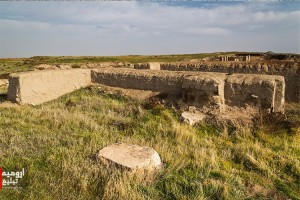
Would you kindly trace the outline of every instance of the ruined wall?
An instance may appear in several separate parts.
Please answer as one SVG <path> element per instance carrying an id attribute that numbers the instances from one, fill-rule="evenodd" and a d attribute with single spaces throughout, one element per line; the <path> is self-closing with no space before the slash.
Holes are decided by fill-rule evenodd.
<path id="1" fill-rule="evenodd" d="M 284 111 L 284 92 L 285 86 L 284 77 L 272 75 L 242 74 L 230 74 L 211 72 L 200 72 L 152 70 L 138 70 L 126 68 L 99 68 L 97 69 L 78 69 L 56 70 L 48 70 L 29 72 L 10 75 L 9 84 L 8 99 L 19 104 L 40 104 L 57 98 L 60 96 L 73 91 L 81 87 L 85 87 L 93 82 L 111 86 L 133 89 L 148 90 L 160 92 L 168 94 L 186 106 L 194 106 L 205 110 L 221 112 L 226 111 L 227 106 L 243 108 L 250 106 L 265 109 L 276 112 Z"/>
<path id="2" fill-rule="evenodd" d="M 300 102 L 300 66 L 299 62 L 285 61 L 278 61 L 248 62 L 219 62 L 200 62 L 196 63 L 190 62 L 180 63 L 176 62 L 172 63 L 161 63 L 160 70 L 181 71 L 195 71 L 212 72 L 235 73 L 254 74 L 258 74 L 279 75 L 284 76 L 286 85 L 285 96 L 286 100 L 291 101 Z"/>
<path id="3" fill-rule="evenodd" d="M 284 110 L 284 94 L 285 90 L 284 77 L 280 76 L 260 75 L 253 74 L 249 75 L 241 74 L 234 74 L 228 76 L 225 81 L 224 93 L 225 97 L 225 103 L 229 106 L 244 107 L 248 105 L 255 107 L 260 107 L 263 109 L 273 109 L 270 111 L 279 112 Z"/>
<path id="4" fill-rule="evenodd" d="M 158 71 L 146 70 L 122 69 L 98 69 L 96 70 L 92 70 L 92 80 L 93 82 L 107 85 L 133 89 L 150 90 L 169 94 L 178 99 L 182 99 L 183 103 L 193 106 L 200 107 L 204 106 L 208 107 L 215 106 L 217 109 L 222 110 L 224 106 L 224 80 L 225 74 L 219 73 L 207 73 L 185 72 Z"/>
<path id="5" fill-rule="evenodd" d="M 148 63 L 140 63 L 134 64 L 134 69 L 147 69 L 154 70 L 158 70 L 162 69 L 160 67 L 160 63 L 158 62 L 150 62 Z"/>
<path id="6" fill-rule="evenodd" d="M 27 72 L 15 74 L 11 74 L 9 78 L 8 99 L 14 102 L 21 104 L 39 104 L 58 98 L 60 96 L 91 84 L 91 69 L 69 69 L 67 70 L 45 70 L 41 71 Z"/>
<path id="7" fill-rule="evenodd" d="M 182 80 L 185 72 L 169 72 L 161 73 L 158 71 L 151 71 L 147 70 L 143 71 L 127 69 L 118 69 L 110 68 L 108 69 L 96 69 L 92 70 L 92 81 L 98 83 L 104 84 L 110 86 L 114 86 L 126 88 L 146 90 L 156 91 L 161 92 L 175 94 L 180 94 L 181 90 Z"/>
<path id="8" fill-rule="evenodd" d="M 62 64 L 64 63 L 54 64 L 40 64 L 32 67 L 36 70 L 60 70 L 76 68 L 96 68 L 115 67 L 126 67 L 133 68 L 134 66 L 133 64 L 125 62 L 94 62 L 90 63 L 75 63 L 71 64 L 69 63 Z"/>
<path id="9" fill-rule="evenodd" d="M 284 90 L 285 88 L 284 77 L 280 76 L 260 75 L 251 74 L 251 75 L 242 74 L 226 75 L 225 73 L 193 72 L 182 72 L 160 71 L 143 70 L 123 69 L 99 69 L 95 70 L 92 70 L 92 81 L 96 83 L 126 88 L 148 90 L 170 93 L 177 95 L 183 102 L 189 106 L 204 107 L 216 109 L 223 112 L 225 109 L 225 105 L 231 106 L 242 107 L 252 106 L 258 108 L 269 109 L 276 112 L 283 111 L 284 109 Z"/>
<path id="10" fill-rule="evenodd" d="M 196 74 L 184 76 L 181 87 L 182 89 L 182 102 L 188 106 L 195 106 L 201 108 L 208 109 L 211 111 L 218 111 L 220 112 L 225 111 L 224 87 L 224 81 L 227 75 L 219 73 L 198 73 Z"/>

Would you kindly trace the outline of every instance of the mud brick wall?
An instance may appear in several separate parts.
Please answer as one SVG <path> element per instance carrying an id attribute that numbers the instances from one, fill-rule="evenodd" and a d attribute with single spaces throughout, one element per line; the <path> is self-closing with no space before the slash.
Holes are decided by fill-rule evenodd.
<path id="1" fill-rule="evenodd" d="M 280 76 L 272 75 L 242 74 L 231 74 L 208 72 L 181 72 L 144 70 L 124 69 L 98 69 L 96 70 L 92 70 L 92 81 L 96 83 L 126 88 L 148 90 L 175 94 L 189 105 L 193 105 L 198 107 L 205 106 L 209 107 L 211 106 L 218 105 L 220 111 L 224 110 L 225 105 L 229 106 L 244 107 L 250 105 L 258 108 L 269 109 L 275 112 L 279 112 L 284 110 L 284 98 L 285 84 L 284 77 Z"/>
<path id="2" fill-rule="evenodd" d="M 255 74 L 278 75 L 284 76 L 286 85 L 285 92 L 285 100 L 295 102 L 300 102 L 300 66 L 299 62 L 287 61 L 268 61 L 240 62 L 220 62 L 216 61 L 214 62 L 186 62 L 160 63 L 161 70 L 180 71 L 194 71 L 213 72 L 234 73 Z"/>
<path id="3" fill-rule="evenodd" d="M 8 99 L 13 102 L 21 104 L 32 104 L 37 105 L 57 98 L 65 94 L 73 91 L 80 88 L 91 84 L 91 69 L 69 69 L 67 70 L 45 70 L 41 71 L 27 72 L 15 74 L 10 74 L 9 80 L 8 95 Z"/>
<path id="4" fill-rule="evenodd" d="M 169 94 L 186 104 L 188 106 L 195 106 L 199 108 L 215 109 L 221 112 L 226 111 L 226 107 L 245 107 L 250 106 L 258 108 L 267 109 L 276 112 L 284 111 L 285 81 L 283 76 L 269 75 L 245 74 L 231 74 L 212 72 L 171 71 L 157 70 L 140 70 L 125 68 L 100 68 L 96 69 L 78 69 L 56 70 L 48 70 L 11 74 L 9 80 L 9 87 L 8 96 L 9 100 L 22 104 L 32 104 L 37 105 L 57 98 L 65 94 L 94 83 L 98 83 L 111 86 L 133 89 L 148 90 Z"/>

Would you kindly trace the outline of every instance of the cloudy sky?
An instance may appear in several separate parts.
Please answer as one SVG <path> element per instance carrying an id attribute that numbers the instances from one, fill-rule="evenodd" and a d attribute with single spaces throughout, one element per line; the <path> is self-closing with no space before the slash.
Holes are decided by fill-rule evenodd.
<path id="1" fill-rule="evenodd" d="M 99 1 L 79 2 L 6 2 L 0 1 L 0 57 L 27 57 L 39 55 L 120 55 L 143 54 L 163 54 L 194 53 L 228 51 L 266 51 L 300 53 L 300 2 L 185 2 L 103 2 Z"/>

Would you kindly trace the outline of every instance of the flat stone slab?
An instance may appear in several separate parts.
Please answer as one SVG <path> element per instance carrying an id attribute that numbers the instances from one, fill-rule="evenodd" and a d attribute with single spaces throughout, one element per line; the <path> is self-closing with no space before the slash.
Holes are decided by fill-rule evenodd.
<path id="1" fill-rule="evenodd" d="M 108 146 L 100 150 L 98 156 L 102 161 L 107 161 L 107 160 L 122 166 L 130 169 L 133 170 L 139 169 L 152 170 L 158 169 L 162 167 L 162 163 L 159 154 L 153 149 L 149 147 L 135 145 L 123 143 L 116 143 L 114 144 L 108 145 Z"/>
<path id="2" fill-rule="evenodd" d="M 183 121 L 191 125 L 193 125 L 202 121 L 205 119 L 206 115 L 202 113 L 194 113 L 186 111 L 181 114 L 181 119 L 182 117 Z"/>

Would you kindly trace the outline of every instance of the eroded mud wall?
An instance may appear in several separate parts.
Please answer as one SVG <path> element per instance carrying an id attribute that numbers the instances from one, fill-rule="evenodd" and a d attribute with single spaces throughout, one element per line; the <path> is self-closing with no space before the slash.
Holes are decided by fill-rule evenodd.
<path id="1" fill-rule="evenodd" d="M 208 72 L 180 72 L 143 70 L 125 69 L 99 69 L 95 70 L 92 70 L 92 81 L 96 83 L 126 88 L 148 90 L 177 94 L 185 104 L 201 107 L 205 106 L 210 107 L 217 106 L 220 111 L 224 110 L 225 105 L 229 106 L 244 107 L 251 106 L 259 108 L 268 109 L 276 112 L 284 110 L 284 94 L 285 84 L 284 77 L 280 76 L 270 75 L 244 74 L 231 74 Z"/>
<path id="2" fill-rule="evenodd" d="M 184 62 L 165 63 L 161 63 L 160 66 L 161 70 L 178 71 L 193 71 L 214 72 L 233 73 L 256 74 L 279 75 L 284 76 L 285 80 L 286 88 L 285 93 L 285 97 L 287 101 L 300 102 L 300 67 L 298 62 L 288 61 L 275 61 L 253 62 L 219 62 L 198 62 L 197 63 L 191 62 Z"/>
<path id="3" fill-rule="evenodd" d="M 258 108 L 267 109 L 276 112 L 283 111 L 284 107 L 284 96 L 285 86 L 284 77 L 280 76 L 272 75 L 242 74 L 230 74 L 211 72 L 200 72 L 152 70 L 139 70 L 124 68 L 103 68 L 101 69 L 79 69 L 57 70 L 49 70 L 29 72 L 10 75 L 8 96 L 9 100 L 22 104 L 40 104 L 57 98 L 60 96 L 91 84 L 92 83 L 98 83 L 106 85 L 125 88 L 156 91 L 169 94 L 174 98 L 182 102 L 188 106 L 195 106 L 199 108 L 204 108 L 217 110 L 221 112 L 226 110 L 226 106 L 237 107 L 245 107 L 250 106 Z"/>
<path id="4" fill-rule="evenodd" d="M 67 70 L 48 70 L 28 72 L 21 73 L 15 74 L 11 74 L 9 78 L 8 99 L 12 101 L 21 104 L 39 104 L 55 99 L 65 94 L 73 91 L 82 87 L 88 86 L 91 82 L 91 69 L 69 69 Z"/>

